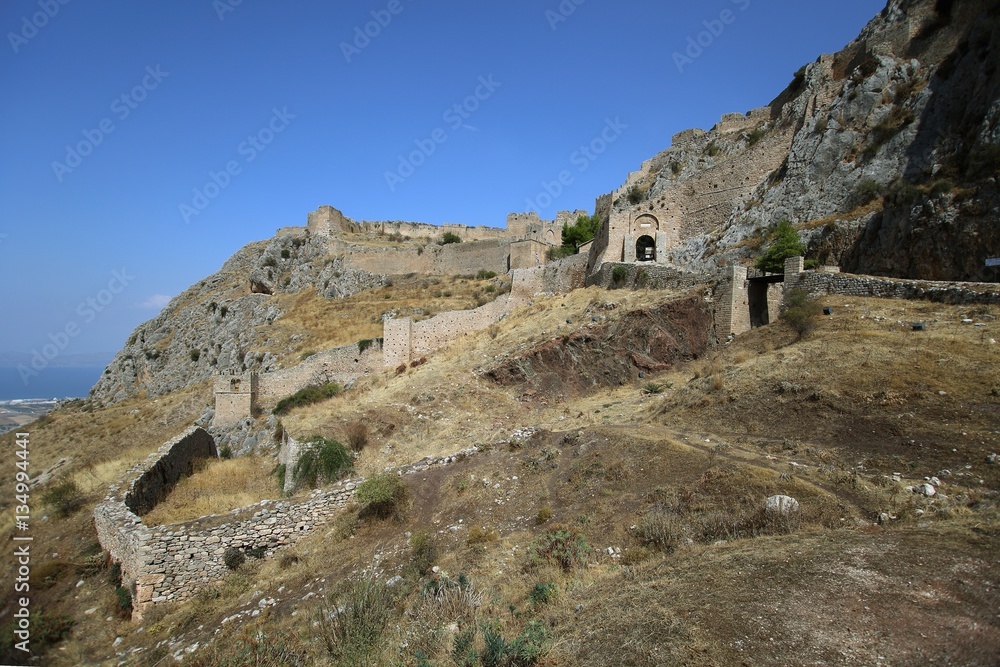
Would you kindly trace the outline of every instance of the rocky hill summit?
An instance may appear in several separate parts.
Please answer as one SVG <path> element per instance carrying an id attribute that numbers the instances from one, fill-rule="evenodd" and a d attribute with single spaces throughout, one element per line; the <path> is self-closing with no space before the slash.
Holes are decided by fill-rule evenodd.
<path id="1" fill-rule="evenodd" d="M 747 262 L 761 247 L 766 229 L 784 219 L 795 224 L 809 244 L 811 258 L 856 273 L 939 280 L 992 280 L 982 261 L 1000 250 L 1000 235 L 995 224 L 999 204 L 996 176 L 1000 167 L 1000 40 L 1000 13 L 996 3 L 935 0 L 892 0 L 858 38 L 837 54 L 821 56 L 795 73 L 792 83 L 767 108 L 728 116 L 708 132 L 693 130 L 675 135 L 673 146 L 646 162 L 615 194 L 613 210 L 639 212 L 673 205 L 680 220 L 681 242 L 671 250 L 671 261 L 694 271 Z"/>
<path id="2" fill-rule="evenodd" d="M 149 396 L 160 396 L 208 379 L 217 371 L 271 371 L 282 367 L 283 350 L 267 349 L 265 328 L 283 317 L 284 312 L 271 296 L 312 290 L 329 299 L 347 296 L 383 284 L 384 277 L 347 266 L 342 258 L 329 255 L 325 239 L 311 237 L 302 229 L 282 230 L 271 240 L 248 244 L 232 256 L 217 273 L 199 282 L 172 300 L 159 315 L 136 328 L 92 391 L 92 396 L 102 402 L 118 402 L 143 392 Z"/>

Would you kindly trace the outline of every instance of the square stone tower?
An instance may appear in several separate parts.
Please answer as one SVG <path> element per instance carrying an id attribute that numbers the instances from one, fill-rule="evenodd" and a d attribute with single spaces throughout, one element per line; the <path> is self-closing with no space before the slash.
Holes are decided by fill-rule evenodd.
<path id="1" fill-rule="evenodd" d="M 258 391 L 258 374 L 254 372 L 237 373 L 233 370 L 216 373 L 214 380 L 215 414 L 213 422 L 214 426 L 225 428 L 236 424 L 251 417 L 257 405 Z"/>

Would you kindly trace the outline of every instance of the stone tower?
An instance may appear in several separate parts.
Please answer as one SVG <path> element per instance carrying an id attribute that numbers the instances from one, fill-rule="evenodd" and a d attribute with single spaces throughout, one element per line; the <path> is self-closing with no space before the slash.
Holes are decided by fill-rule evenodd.
<path id="1" fill-rule="evenodd" d="M 254 372 L 237 373 L 233 371 L 216 373 L 214 380 L 215 414 L 213 422 L 214 426 L 225 428 L 236 424 L 251 417 L 257 405 L 258 391 L 258 374 Z"/>

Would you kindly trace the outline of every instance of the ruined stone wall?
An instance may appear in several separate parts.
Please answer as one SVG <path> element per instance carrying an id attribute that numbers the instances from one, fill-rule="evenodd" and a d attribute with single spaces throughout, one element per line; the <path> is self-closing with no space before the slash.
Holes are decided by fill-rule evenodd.
<path id="1" fill-rule="evenodd" d="M 696 286 L 711 283 L 713 278 L 705 274 L 687 272 L 673 267 L 649 263 L 606 263 L 597 272 L 587 277 L 586 286 L 598 286 L 605 289 L 632 288 L 668 289 L 686 291 Z M 614 278 L 615 268 L 625 269 L 624 277 L 616 282 Z"/>
<path id="2" fill-rule="evenodd" d="M 331 251 L 344 257 L 345 263 L 353 268 L 380 274 L 402 275 L 412 273 L 430 275 L 451 275 L 476 274 L 480 270 L 494 271 L 499 274 L 507 274 L 511 240 L 506 238 L 419 247 L 371 247 L 334 239 L 331 244 Z"/>
<path id="3" fill-rule="evenodd" d="M 411 318 L 401 318 L 385 320 L 383 324 L 384 367 L 395 368 L 402 364 L 408 364 L 413 356 L 413 322 Z"/>
<path id="4" fill-rule="evenodd" d="M 260 375 L 258 385 L 259 389 L 258 400 L 261 404 L 271 405 L 307 386 L 335 382 L 343 386 L 352 383 L 361 377 L 384 368 L 382 341 L 374 339 L 369 341 L 354 343 L 314 354 L 294 367 Z"/>
<path id="5" fill-rule="evenodd" d="M 450 342 L 469 334 L 486 328 L 504 318 L 508 309 L 509 295 L 502 295 L 494 301 L 473 310 L 445 312 L 423 321 L 412 323 L 412 356 L 418 358 L 431 352 Z"/>
<path id="6" fill-rule="evenodd" d="M 539 241 L 529 240 L 524 240 L 511 243 L 510 258 L 510 270 L 534 268 L 541 266 L 547 263 L 547 251 L 550 246 Z"/>
<path id="7" fill-rule="evenodd" d="M 743 333 L 751 329 L 749 302 L 749 293 L 747 281 L 748 273 L 746 267 L 732 266 L 726 268 L 724 277 L 716 287 L 715 304 L 715 321 L 717 334 L 721 336 Z"/>
<path id="8" fill-rule="evenodd" d="M 224 515 L 214 515 L 179 524 L 146 527 L 125 502 L 122 486 L 113 487 L 106 500 L 95 509 L 95 517 L 100 543 L 122 567 L 125 585 L 134 589 L 134 619 L 139 620 L 144 612 L 157 603 L 191 598 L 204 588 L 220 582 L 229 572 L 223 560 L 226 549 L 233 548 L 269 557 L 278 550 L 292 545 L 335 517 L 352 499 L 356 488 L 363 478 L 339 482 L 326 490 L 314 492 L 303 502 L 267 500 Z M 187 449 L 178 449 L 177 444 L 185 441 L 202 429 L 193 429 L 166 445 L 144 463 L 131 469 L 129 475 L 136 475 L 128 489 L 139 483 L 156 462 L 164 458 L 182 458 Z M 429 458 L 396 471 L 400 476 L 421 473 L 432 467 L 452 464 L 476 453 L 476 448 L 441 457 Z"/>
<path id="9" fill-rule="evenodd" d="M 147 527 L 142 524 L 140 517 L 149 511 L 170 492 L 180 477 L 191 473 L 195 459 L 218 456 L 214 441 L 208 432 L 198 427 L 193 427 L 166 443 L 142 462 L 132 467 L 124 476 L 125 482 L 111 487 L 104 501 L 95 507 L 94 518 L 98 540 L 102 546 L 122 568 L 123 585 L 132 589 L 148 570 L 151 534 Z"/>
<path id="10" fill-rule="evenodd" d="M 804 272 L 791 284 L 786 280 L 786 289 L 796 288 L 804 290 L 813 295 L 835 295 L 912 300 L 925 300 L 950 304 L 1000 304 L 1000 286 L 993 283 L 975 283 L 905 280 L 837 273 Z"/>

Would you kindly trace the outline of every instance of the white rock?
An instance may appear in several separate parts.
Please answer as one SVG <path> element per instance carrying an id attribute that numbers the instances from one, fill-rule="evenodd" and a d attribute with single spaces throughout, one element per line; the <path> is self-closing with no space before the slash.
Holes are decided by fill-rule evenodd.
<path id="1" fill-rule="evenodd" d="M 928 497 L 934 496 L 936 494 L 936 490 L 933 485 L 929 483 L 919 484 L 913 487 L 913 492 Z"/>
<path id="2" fill-rule="evenodd" d="M 766 511 L 770 513 L 777 513 L 783 515 L 787 515 L 799 511 L 800 505 L 796 499 L 785 495 L 775 495 L 766 499 L 765 506 Z"/>

